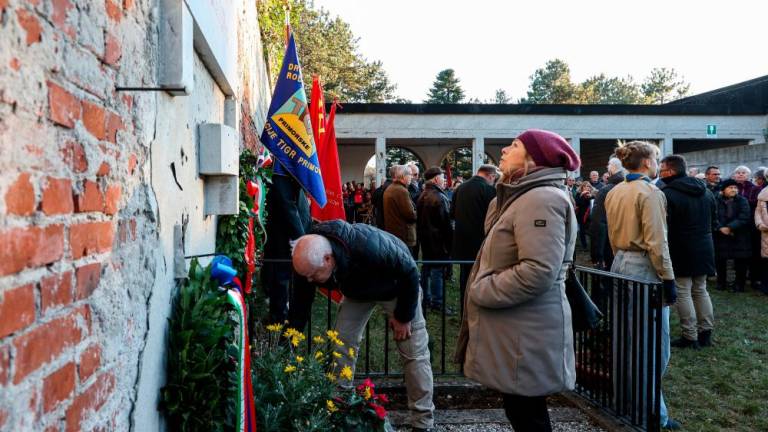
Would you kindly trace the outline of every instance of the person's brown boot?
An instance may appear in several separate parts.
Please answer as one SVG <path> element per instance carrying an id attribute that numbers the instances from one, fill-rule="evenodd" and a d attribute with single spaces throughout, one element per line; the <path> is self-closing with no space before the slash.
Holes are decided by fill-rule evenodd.
<path id="1" fill-rule="evenodd" d="M 698 333 L 698 345 L 701 347 L 710 347 L 713 345 L 712 340 L 712 330 L 708 330 Z"/>

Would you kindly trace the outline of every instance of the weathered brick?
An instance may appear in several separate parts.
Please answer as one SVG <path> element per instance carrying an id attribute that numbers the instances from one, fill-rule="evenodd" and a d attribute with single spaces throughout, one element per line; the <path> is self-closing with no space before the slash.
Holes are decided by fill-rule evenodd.
<path id="1" fill-rule="evenodd" d="M 86 381 L 97 371 L 100 366 L 101 358 L 101 347 L 97 345 L 92 345 L 81 354 L 79 361 L 79 379 L 81 383 Z"/>
<path id="2" fill-rule="evenodd" d="M 69 10 L 73 9 L 72 3 L 68 0 L 52 0 L 52 4 L 53 12 L 52 11 L 51 19 L 55 26 L 63 31 L 72 38 L 76 37 L 76 32 L 75 28 L 67 23 L 67 21 Z"/>
<path id="3" fill-rule="evenodd" d="M 63 256 L 63 225 L 51 225 L 44 228 L 38 227 L 15 228 L 0 232 L 0 257 L 0 276 L 16 273 L 28 266 L 37 266 L 57 261 Z"/>
<path id="4" fill-rule="evenodd" d="M 135 169 L 138 164 L 138 159 L 136 155 L 135 154 L 131 154 L 129 158 L 128 165 L 128 171 L 129 175 L 133 174 Z"/>
<path id="5" fill-rule="evenodd" d="M 84 148 L 79 142 L 72 140 L 68 140 L 64 145 L 61 151 L 62 156 L 66 164 L 76 173 L 82 173 L 86 171 L 88 167 L 88 163 Z"/>
<path id="6" fill-rule="evenodd" d="M 90 410 L 97 412 L 104 404 L 108 399 L 114 389 L 115 379 L 113 373 L 104 373 L 97 378 L 95 382 L 79 395 L 74 400 L 66 412 L 66 432 L 79 432 L 81 423 L 84 419 L 83 414 Z"/>
<path id="7" fill-rule="evenodd" d="M 104 212 L 109 215 L 117 214 L 122 190 L 121 186 L 118 184 L 113 184 L 108 187 L 106 192 L 105 199 L 105 208 Z"/>
<path id="8" fill-rule="evenodd" d="M 105 111 L 103 107 L 94 103 L 87 101 L 82 101 L 82 109 L 83 123 L 87 130 L 96 138 L 100 140 L 104 139 L 105 133 Z"/>
<path id="9" fill-rule="evenodd" d="M 48 99 L 50 111 L 50 116 L 51 120 L 58 124 L 69 128 L 73 128 L 76 121 L 80 119 L 81 113 L 81 106 L 77 98 L 65 90 L 60 86 L 50 81 L 47 82 L 48 92 Z"/>
<path id="10" fill-rule="evenodd" d="M 95 263 L 89 264 L 76 268 L 76 277 L 77 281 L 75 297 L 78 300 L 88 298 L 99 285 L 101 269 L 101 263 Z"/>
<path id="11" fill-rule="evenodd" d="M 122 52 L 120 44 L 120 40 L 110 33 L 108 31 L 105 35 L 105 41 L 104 56 L 103 61 L 107 64 L 113 66 L 117 66 L 118 62 L 122 55 Z"/>
<path id="12" fill-rule="evenodd" d="M 10 374 L 10 345 L 6 345 L 4 346 L 0 346 L 0 387 L 4 386 L 8 381 Z M 2 426 L 2 422 L 0 422 L 0 426 Z"/>
<path id="13" fill-rule="evenodd" d="M 26 43 L 28 46 L 41 41 L 42 40 L 41 36 L 42 30 L 39 20 L 33 13 L 26 9 L 18 8 L 16 11 L 18 21 L 20 25 L 26 32 Z"/>
<path id="14" fill-rule="evenodd" d="M 65 306 L 71 303 L 73 298 L 72 287 L 72 281 L 73 271 L 69 271 L 48 277 L 42 278 L 40 282 L 41 304 L 41 309 L 43 315 L 51 308 L 58 306 Z"/>
<path id="15" fill-rule="evenodd" d="M 19 71 L 21 67 L 21 64 L 19 59 L 15 57 L 9 61 L 9 67 L 10 67 L 15 71 Z"/>
<path id="16" fill-rule="evenodd" d="M 72 213 L 74 208 L 72 194 L 71 180 L 67 179 L 59 179 L 47 177 L 47 185 L 43 188 L 41 209 L 46 215 L 65 214 Z"/>
<path id="17" fill-rule="evenodd" d="M 123 6 L 124 10 L 128 11 L 129 10 L 134 6 L 134 0 L 124 0 L 123 2 Z"/>
<path id="18" fill-rule="evenodd" d="M 122 17 L 122 12 L 120 8 L 119 4 L 112 0 L 105 0 L 105 7 L 107 16 L 112 20 L 116 22 L 120 21 Z"/>
<path id="19" fill-rule="evenodd" d="M 78 259 L 87 255 L 109 251 L 112 247 L 114 234 L 114 227 L 112 222 L 107 221 L 105 222 L 89 222 L 70 226 L 70 245 L 73 259 Z"/>
<path id="20" fill-rule="evenodd" d="M 112 143 L 116 143 L 116 135 L 118 131 L 124 128 L 123 122 L 119 115 L 111 111 L 107 111 L 106 137 L 107 141 Z"/>
<path id="21" fill-rule="evenodd" d="M 66 315 L 42 324 L 25 334 L 16 337 L 13 342 L 16 352 L 14 361 L 15 371 L 13 378 L 14 385 L 20 383 L 24 378 L 44 364 L 61 354 L 65 349 L 78 343 L 86 336 L 90 320 L 90 311 L 86 306 L 75 309 Z M 85 322 L 86 328 L 81 327 L 79 321 Z"/>
<path id="22" fill-rule="evenodd" d="M 29 284 L 6 291 L 0 296 L 0 338 L 4 337 L 25 328 L 34 322 L 35 318 L 35 309 L 34 286 Z"/>
<path id="23" fill-rule="evenodd" d="M 38 227 L 14 228 L 4 231 L 0 231 L 0 253 L 0 276 L 16 273 L 28 266 L 33 267 L 58 261 L 64 253 L 64 225 L 50 225 L 44 228 Z"/>
<path id="24" fill-rule="evenodd" d="M 43 407 L 44 413 L 48 413 L 58 405 L 62 401 L 68 399 L 75 389 L 75 363 L 69 362 L 58 370 L 52 373 L 44 379 L 43 386 Z"/>
<path id="25" fill-rule="evenodd" d="M 6 210 L 9 214 L 22 215 L 29 215 L 33 213 L 35 209 L 35 195 L 34 188 L 31 182 L 29 173 L 21 173 L 15 182 L 11 184 L 5 195 Z"/>
<path id="26" fill-rule="evenodd" d="M 104 210 L 104 196 L 96 182 L 88 180 L 85 180 L 83 186 L 83 192 L 77 195 L 75 199 L 75 212 L 100 212 Z"/>
<path id="27" fill-rule="evenodd" d="M 100 166 L 96 174 L 98 176 L 102 177 L 108 175 L 111 170 L 110 164 L 105 161 L 103 161 Z"/>

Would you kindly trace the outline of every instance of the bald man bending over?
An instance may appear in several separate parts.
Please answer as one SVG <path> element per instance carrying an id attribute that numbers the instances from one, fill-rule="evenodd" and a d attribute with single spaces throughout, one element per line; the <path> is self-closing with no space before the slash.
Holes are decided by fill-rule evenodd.
<path id="1" fill-rule="evenodd" d="M 339 362 L 341 367 L 348 365 L 354 370 L 358 350 L 364 329 L 376 305 L 381 306 L 387 314 L 403 365 L 404 375 L 413 430 L 430 430 L 433 426 L 433 382 L 426 326 L 421 310 L 419 272 L 407 246 L 395 236 L 366 224 L 349 224 L 339 220 L 317 223 L 308 234 L 299 238 L 294 247 L 292 259 L 294 270 L 313 284 L 319 284 L 330 289 L 339 289 L 344 296 L 338 310 L 336 326 L 340 339 L 348 346 L 354 348 L 355 355 L 350 357 L 347 352 Z M 352 387 L 352 382 L 341 381 L 342 385 Z"/>

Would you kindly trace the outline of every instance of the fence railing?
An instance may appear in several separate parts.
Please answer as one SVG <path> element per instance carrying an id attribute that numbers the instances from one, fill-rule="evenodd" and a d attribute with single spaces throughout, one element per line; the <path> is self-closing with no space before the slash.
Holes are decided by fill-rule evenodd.
<path id="1" fill-rule="evenodd" d="M 607 414 L 638 430 L 660 431 L 660 406 L 662 311 L 662 293 L 660 284 L 576 265 L 576 275 L 604 315 L 604 319 L 596 329 L 574 334 L 574 344 L 577 381 L 575 391 Z M 422 305 L 428 325 L 434 377 L 459 377 L 463 375 L 460 366 L 453 364 L 451 360 L 457 340 L 461 313 L 450 315 L 450 308 L 463 312 L 463 304 L 456 275 L 445 279 L 443 302 L 437 311 L 429 311 Z M 382 312 L 380 317 L 372 316 L 365 328 L 364 337 L 358 355 L 356 376 L 402 377 L 402 372 L 391 366 L 390 359 L 398 357 L 392 346 L 387 318 Z M 334 326 L 336 308 L 330 297 L 321 300 L 316 298 L 307 326 L 308 340 Z M 416 261 L 420 265 L 437 265 L 472 264 L 472 261 L 448 261 Z"/>
<path id="2" fill-rule="evenodd" d="M 584 267 L 576 266 L 577 276 L 595 303 L 604 315 L 604 320 L 596 329 L 574 334 L 577 375 L 576 392 L 598 406 L 605 412 L 640 430 L 660 431 L 660 387 L 662 367 L 662 289 L 660 284 Z"/>

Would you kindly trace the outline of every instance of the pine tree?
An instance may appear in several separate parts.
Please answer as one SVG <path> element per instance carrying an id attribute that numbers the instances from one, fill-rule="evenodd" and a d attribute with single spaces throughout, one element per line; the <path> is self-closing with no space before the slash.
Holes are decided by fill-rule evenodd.
<path id="1" fill-rule="evenodd" d="M 455 75 L 454 69 L 447 69 L 438 73 L 432 87 L 429 91 L 425 103 L 440 104 L 460 103 L 465 97 L 464 92 L 459 83 L 460 81 Z"/>

